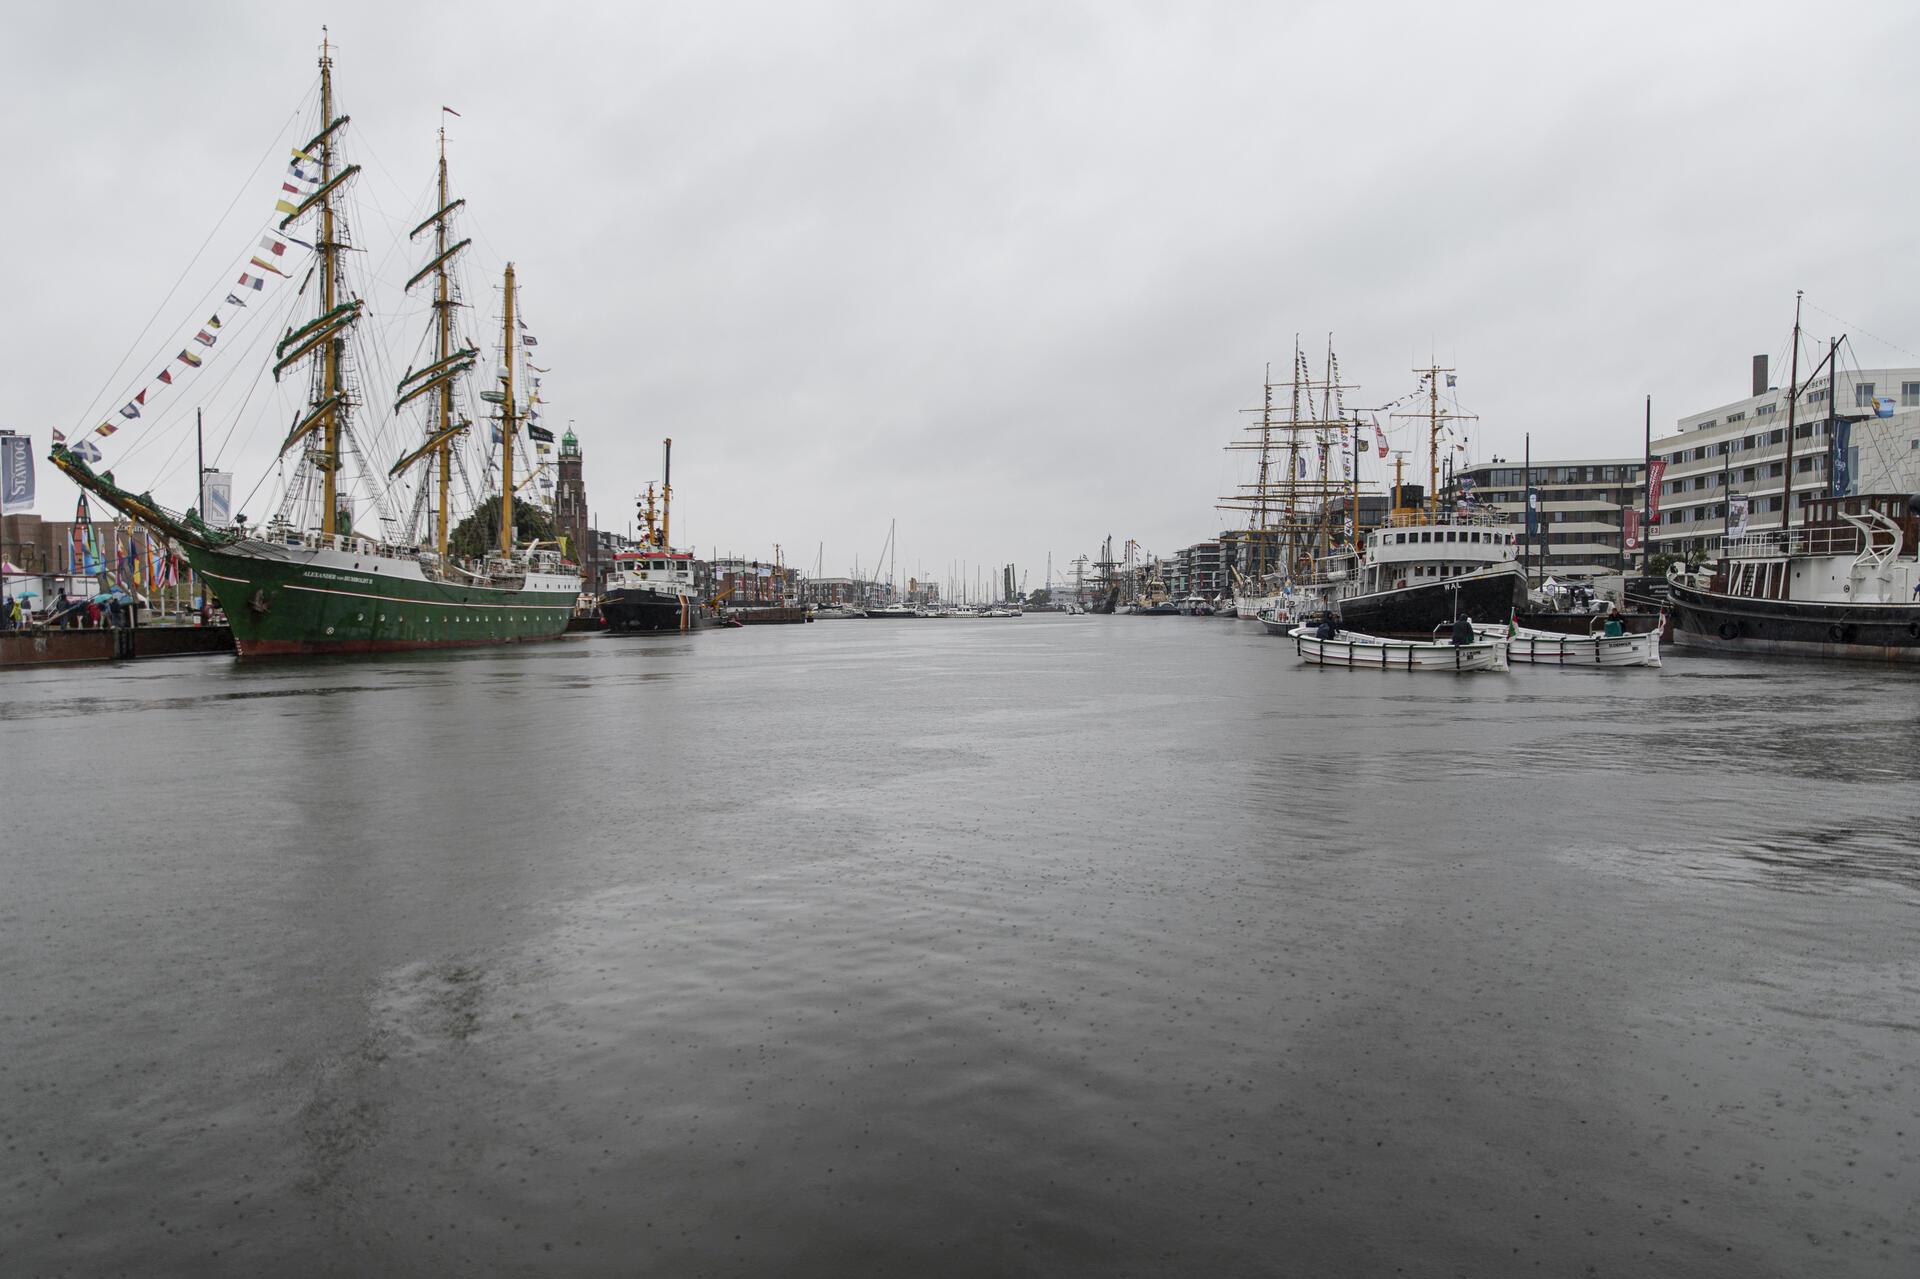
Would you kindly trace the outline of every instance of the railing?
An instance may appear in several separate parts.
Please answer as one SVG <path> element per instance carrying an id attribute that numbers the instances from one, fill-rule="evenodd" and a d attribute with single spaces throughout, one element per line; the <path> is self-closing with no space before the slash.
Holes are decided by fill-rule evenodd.
<path id="1" fill-rule="evenodd" d="M 1783 531 L 1773 530 L 1729 538 L 1722 545 L 1722 556 L 1732 559 L 1858 555 L 1863 548 L 1861 532 L 1853 528 L 1805 528 Z"/>

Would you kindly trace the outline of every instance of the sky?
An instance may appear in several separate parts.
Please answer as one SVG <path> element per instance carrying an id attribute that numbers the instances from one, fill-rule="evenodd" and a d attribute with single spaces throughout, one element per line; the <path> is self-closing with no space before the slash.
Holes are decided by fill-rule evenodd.
<path id="1" fill-rule="evenodd" d="M 11 9 L 1 57 L 10 294 L 5 323 L 17 374 L 0 426 L 32 434 L 43 457 L 53 428 L 81 433 L 131 394 L 253 245 L 329 25 L 349 157 L 366 165 L 353 195 L 373 333 L 408 367 L 419 336 L 399 287 L 423 259 L 404 237 L 427 205 L 437 126 L 447 119 L 455 188 L 469 200 L 474 330 L 495 307 L 492 272 L 514 260 L 540 345 L 548 423 L 577 430 L 597 524 L 622 530 L 672 436 L 675 542 L 843 573 L 870 567 L 896 521 L 898 569 L 938 580 L 1014 562 L 1032 588 L 1110 535 L 1163 555 L 1221 530 L 1216 500 L 1250 476 L 1251 456 L 1223 448 L 1247 423 L 1270 361 L 1284 378 L 1296 337 L 1318 363 L 1331 337 L 1357 409 L 1405 396 L 1429 361 L 1455 368 L 1471 458 L 1536 457 L 1638 456 L 1647 395 L 1660 424 L 1745 395 L 1753 353 L 1785 361 L 1796 290 L 1805 289 L 1808 341 L 1849 333 L 1859 366 L 1920 365 L 1920 167 L 1913 160 L 1920 8 L 1909 3 L 1615 5 L 781 2 L 539 5 L 517 4 L 83 4 Z M 183 508 L 191 499 L 189 403 L 222 398 L 209 432 L 243 502 L 270 469 L 288 409 L 236 342 L 105 449 L 119 479 Z M 73 491 L 42 462 L 40 514 L 66 518 Z M 1413 426 L 1393 425 L 1394 448 L 1413 448 Z"/>

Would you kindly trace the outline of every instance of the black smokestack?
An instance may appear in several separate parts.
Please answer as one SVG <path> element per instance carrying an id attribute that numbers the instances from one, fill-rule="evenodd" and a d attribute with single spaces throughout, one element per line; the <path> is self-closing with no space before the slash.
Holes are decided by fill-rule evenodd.
<path id="1" fill-rule="evenodd" d="M 1768 356 L 1764 354 L 1757 354 L 1752 357 L 1752 395 L 1757 397 L 1764 394 L 1769 390 L 1768 367 Z"/>

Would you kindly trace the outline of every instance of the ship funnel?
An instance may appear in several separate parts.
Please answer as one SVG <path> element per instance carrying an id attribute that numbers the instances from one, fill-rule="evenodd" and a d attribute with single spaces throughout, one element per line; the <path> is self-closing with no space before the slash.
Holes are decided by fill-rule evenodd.
<path id="1" fill-rule="evenodd" d="M 1768 358 L 1767 354 L 1757 354 L 1752 357 L 1752 387 L 1751 394 L 1756 397 L 1766 394 L 1769 389 Z"/>

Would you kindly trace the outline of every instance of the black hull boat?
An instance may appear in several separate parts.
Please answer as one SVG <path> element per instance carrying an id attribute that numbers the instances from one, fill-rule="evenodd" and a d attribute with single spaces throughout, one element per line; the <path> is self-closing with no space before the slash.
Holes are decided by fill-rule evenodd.
<path id="1" fill-rule="evenodd" d="M 705 623 L 689 596 L 640 588 L 610 591 L 601 601 L 600 610 L 608 631 L 620 633 L 676 632 L 695 628 Z"/>
<path id="2" fill-rule="evenodd" d="M 1483 572 L 1328 600 L 1339 617 L 1342 628 L 1376 636 L 1408 636 L 1429 639 L 1436 628 L 1462 614 L 1479 621 L 1504 621 L 1526 603 L 1525 576 L 1516 564 L 1510 569 Z"/>
<path id="3" fill-rule="evenodd" d="M 1684 647 L 1729 652 L 1755 652 L 1833 659 L 1920 662 L 1920 603 L 1863 605 L 1739 598 L 1675 583 L 1671 587 L 1671 608 L 1676 642 Z"/>

